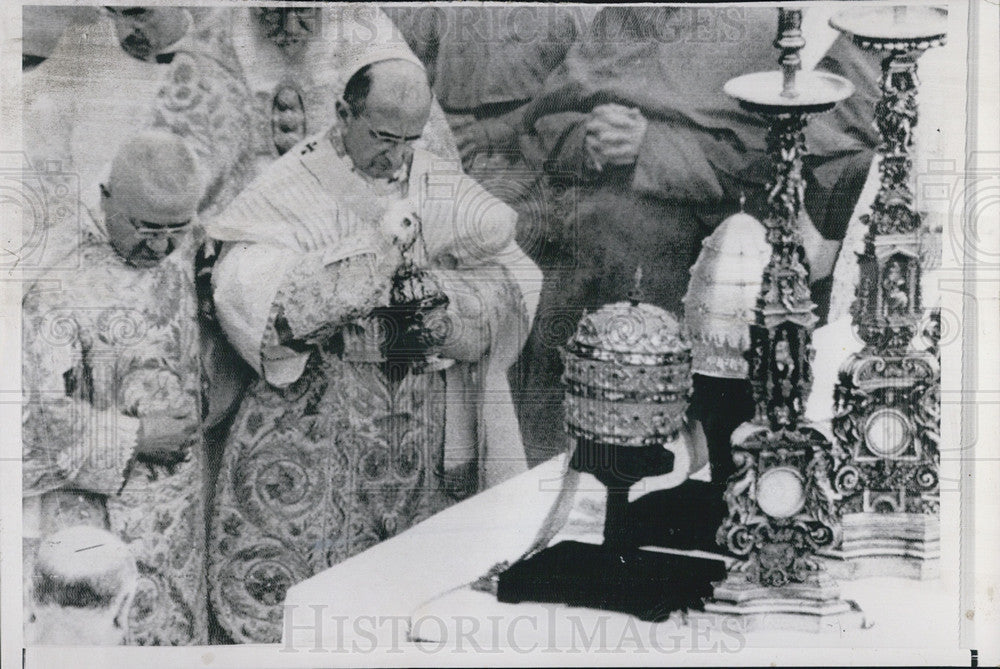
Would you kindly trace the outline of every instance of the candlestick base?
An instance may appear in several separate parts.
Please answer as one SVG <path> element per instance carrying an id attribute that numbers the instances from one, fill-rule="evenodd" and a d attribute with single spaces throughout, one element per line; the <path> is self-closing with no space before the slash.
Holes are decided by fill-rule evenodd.
<path id="1" fill-rule="evenodd" d="M 764 586 L 749 582 L 743 574 L 737 571 L 730 571 L 728 578 L 715 586 L 712 599 L 705 604 L 705 612 L 718 616 L 718 625 L 725 626 L 724 619 L 731 618 L 738 620 L 738 628 L 748 631 L 780 630 L 818 633 L 829 632 L 838 633 L 863 626 L 863 615 L 858 608 L 840 597 L 839 585 L 827 574 L 819 570 L 804 582 L 788 584 L 780 587 Z"/>
<path id="2" fill-rule="evenodd" d="M 905 513 L 855 513 L 845 515 L 842 520 L 843 543 L 837 548 L 823 552 L 824 564 L 831 575 L 839 581 L 873 577 L 895 577 L 925 580 L 938 578 L 940 574 L 940 521 L 936 515 Z"/>

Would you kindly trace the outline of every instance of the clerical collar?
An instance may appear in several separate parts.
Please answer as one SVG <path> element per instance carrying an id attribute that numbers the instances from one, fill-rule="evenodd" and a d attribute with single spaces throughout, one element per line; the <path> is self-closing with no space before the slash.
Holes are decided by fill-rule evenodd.
<path id="1" fill-rule="evenodd" d="M 412 156 L 389 178 L 378 178 L 369 176 L 355 166 L 345 147 L 342 134 L 343 127 L 338 117 L 327 133 L 329 140 L 339 158 L 345 158 L 350 162 L 352 172 L 368 183 L 374 185 L 383 185 L 398 186 L 402 189 L 406 189 L 412 164 Z"/>

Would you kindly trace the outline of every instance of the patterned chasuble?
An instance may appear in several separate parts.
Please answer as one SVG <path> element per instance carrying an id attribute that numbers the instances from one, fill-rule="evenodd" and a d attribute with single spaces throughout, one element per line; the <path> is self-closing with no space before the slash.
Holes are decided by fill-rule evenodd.
<path id="1" fill-rule="evenodd" d="M 444 494 L 435 474 L 441 467 L 444 430 L 444 403 L 434 400 L 444 395 L 443 373 L 407 375 L 400 384 L 390 383 L 378 363 L 344 361 L 333 351 L 317 351 L 299 380 L 282 390 L 261 381 L 244 402 L 232 429 L 219 479 L 211 528 L 210 575 L 212 602 L 220 622 L 238 642 L 280 642 L 283 603 L 287 588 L 405 529 L 447 506 L 451 500 Z"/>
<path id="2" fill-rule="evenodd" d="M 349 325 L 315 338 L 303 374 L 282 388 L 260 379 L 244 400 L 230 432 L 218 481 L 210 529 L 209 575 L 211 603 L 221 625 L 239 642 L 280 642 L 284 598 L 289 587 L 405 529 L 453 503 L 441 481 L 445 432 L 445 373 L 407 374 L 401 381 L 388 379 L 371 336 L 373 322 L 365 316 L 386 293 L 369 270 L 371 265 L 358 255 L 387 205 L 400 197 L 401 184 L 368 181 L 350 171 L 336 132 L 301 145 L 240 196 L 212 229 L 255 225 L 266 235 L 272 250 L 265 260 L 238 244 L 222 254 L 215 278 L 240 294 L 260 291 L 264 311 L 272 310 L 270 321 L 226 329 L 233 342 L 248 358 L 267 344 L 275 329 L 272 301 L 281 299 L 290 321 L 321 323 L 343 319 Z M 226 290 L 217 284 L 215 293 L 221 321 L 226 328 Z M 226 252 L 249 254 L 229 263 L 243 273 L 228 279 Z M 241 340 L 236 329 L 254 333 Z M 323 272 L 330 283 L 314 281 Z M 331 262 L 330 251 L 342 259 Z M 261 342 L 259 326 L 267 330 Z"/>
<path id="3" fill-rule="evenodd" d="M 40 497 L 40 536 L 72 525 L 89 524 L 112 530 L 130 547 L 141 575 L 129 621 L 129 643 L 140 645 L 177 645 L 207 643 L 207 600 L 204 576 L 204 506 L 202 478 L 203 448 L 200 432 L 200 383 L 196 302 L 193 279 L 194 240 L 190 238 L 155 268 L 141 269 L 126 265 L 105 239 L 89 235 L 80 252 L 81 268 L 70 281 L 38 281 L 23 302 L 24 338 L 24 497 Z M 163 414 L 191 420 L 192 432 L 184 461 L 171 466 L 140 463 L 132 457 L 140 417 Z M 30 562 L 37 546 L 25 546 Z"/>

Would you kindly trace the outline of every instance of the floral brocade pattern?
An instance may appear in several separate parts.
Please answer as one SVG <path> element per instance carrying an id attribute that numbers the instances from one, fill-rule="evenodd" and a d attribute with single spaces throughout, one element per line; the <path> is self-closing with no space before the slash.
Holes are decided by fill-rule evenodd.
<path id="1" fill-rule="evenodd" d="M 199 52 L 181 52 L 176 55 L 166 82 L 159 92 L 154 111 L 153 126 L 166 129 L 186 139 L 196 154 L 207 177 L 207 190 L 201 206 L 203 210 L 213 211 L 227 204 L 255 174 L 250 141 L 252 135 L 247 133 L 247 128 L 252 127 L 252 115 L 248 110 L 251 96 L 245 85 L 215 59 Z"/>
<path id="2" fill-rule="evenodd" d="M 281 640 L 282 603 L 289 587 L 392 536 L 444 508 L 449 502 L 435 474 L 442 466 L 444 431 L 444 374 L 407 375 L 400 383 L 390 382 L 378 363 L 349 362 L 332 353 L 317 351 L 302 378 L 282 390 L 259 381 L 239 411 L 226 448 L 211 521 L 209 578 L 212 604 L 220 623 L 237 642 L 275 643 Z"/>
<path id="3" fill-rule="evenodd" d="M 25 492 L 42 492 L 42 532 L 46 534 L 74 524 L 100 524 L 118 535 L 132 550 L 141 576 L 129 623 L 130 643 L 140 645 L 187 645 L 207 642 L 207 598 L 204 580 L 203 457 L 200 433 L 190 439 L 184 461 L 170 466 L 147 464 L 133 460 L 128 469 L 113 471 L 111 465 L 124 463 L 133 447 L 123 430 L 99 452 L 86 450 L 89 437 L 83 430 L 104 410 L 109 420 L 127 422 L 144 415 L 165 413 L 200 420 L 200 384 L 196 303 L 193 279 L 193 249 L 190 240 L 154 269 L 135 269 L 124 264 L 104 239 L 90 238 L 81 250 L 81 273 L 72 284 L 64 283 L 54 289 L 41 282 L 24 300 Z M 82 454 L 107 459 L 83 464 L 108 471 L 98 479 L 100 491 L 75 474 L 80 467 L 59 467 Z M 74 510 L 84 495 L 103 510 L 89 521 Z M 63 430 L 38 428 L 61 414 Z"/>
<path id="4" fill-rule="evenodd" d="M 272 313 L 264 337 L 264 346 L 275 346 L 288 344 L 276 329 L 276 319 L 283 318 L 287 324 L 292 338 L 312 344 L 331 336 L 342 323 L 354 321 L 367 316 L 373 308 L 387 304 L 390 283 L 389 276 L 378 276 L 374 255 L 351 257 L 324 267 L 320 258 L 314 256 L 289 271 L 272 307 Z M 330 323 L 330 313 L 341 314 L 336 322 Z"/>

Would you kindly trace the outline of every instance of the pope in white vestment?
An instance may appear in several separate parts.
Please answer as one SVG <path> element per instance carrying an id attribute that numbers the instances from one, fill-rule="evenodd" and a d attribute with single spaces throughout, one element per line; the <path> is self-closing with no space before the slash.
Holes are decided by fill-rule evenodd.
<path id="1" fill-rule="evenodd" d="M 262 377 L 242 402 L 227 443 L 212 512 L 209 546 L 210 596 L 218 621 L 239 642 L 277 642 L 281 637 L 282 604 L 290 586 L 401 531 L 462 497 L 525 470 L 526 463 L 505 375 L 527 336 L 537 299 L 538 271 L 514 242 L 515 213 L 459 171 L 440 168 L 432 154 L 416 149 L 400 171 L 389 178 L 373 178 L 353 163 L 339 119 L 332 128 L 303 142 L 271 166 L 208 227 L 209 235 L 225 243 L 213 278 L 217 317 L 234 346 Z M 386 375 L 373 312 L 387 305 L 396 262 L 387 261 L 381 228 L 389 212 L 404 206 L 421 220 L 422 234 L 413 251 L 450 298 L 446 319 L 451 333 L 438 353 L 457 362 L 445 371 L 410 372 L 401 379 Z"/>
<path id="2" fill-rule="evenodd" d="M 414 58 L 384 12 L 374 4 L 338 3 L 322 7 L 220 7 L 204 14 L 174 58 L 153 109 L 144 121 L 183 137 L 195 151 L 206 174 L 206 192 L 199 208 L 205 217 L 220 213 L 260 172 L 303 139 L 327 129 L 337 97 L 350 73 L 350 65 L 360 54 L 379 49 L 394 49 Z M 202 348 L 209 388 L 207 426 L 221 428 L 246 384 L 247 371 L 235 361 L 231 348 L 220 344 L 214 324 L 207 320 Z M 438 156 L 459 160 L 455 140 L 436 101 L 420 143 Z M 209 245 L 198 261 L 210 268 L 216 250 Z M 214 469 L 210 467 L 208 477 L 213 479 Z"/>
<path id="3" fill-rule="evenodd" d="M 324 7 L 282 7 L 222 8 L 205 17 L 175 60 L 155 106 L 153 126 L 172 131 L 190 142 L 207 172 L 208 188 L 200 210 L 207 215 L 218 213 L 268 165 L 303 139 L 327 128 L 336 98 L 346 82 L 348 65 L 362 53 L 379 48 L 409 51 L 388 17 L 376 4 L 340 3 Z M 459 159 L 455 140 L 436 101 L 422 141 L 425 148 L 442 157 Z"/>

